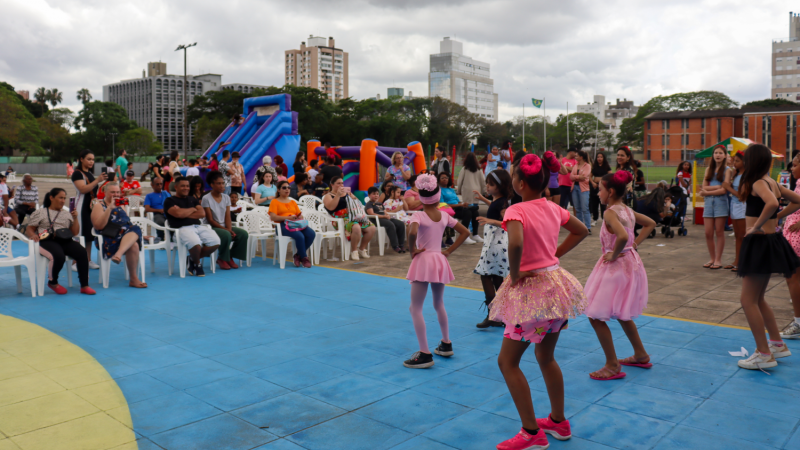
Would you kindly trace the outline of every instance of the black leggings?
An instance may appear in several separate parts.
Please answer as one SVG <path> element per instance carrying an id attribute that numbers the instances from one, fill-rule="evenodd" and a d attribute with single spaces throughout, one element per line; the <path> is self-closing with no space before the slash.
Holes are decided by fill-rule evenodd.
<path id="1" fill-rule="evenodd" d="M 601 205 L 599 198 L 599 188 L 594 188 L 590 186 L 589 209 L 593 220 L 596 221 L 600 218 L 602 218 L 606 209 L 606 205 Z"/>
<path id="2" fill-rule="evenodd" d="M 67 256 L 71 258 L 77 263 L 78 275 L 81 287 L 85 287 L 89 285 L 89 264 L 86 249 L 77 242 L 73 240 L 56 240 L 52 238 L 40 241 L 40 254 L 49 259 L 48 270 L 50 284 L 58 284 L 58 275 L 64 264 Z"/>
<path id="3" fill-rule="evenodd" d="M 485 303 L 488 307 L 493 300 L 496 294 L 496 292 L 499 288 L 504 280 L 502 276 L 496 275 L 480 275 L 482 285 L 485 295 Z"/>
<path id="4" fill-rule="evenodd" d="M 478 212 L 478 205 L 472 205 L 465 207 L 452 207 L 455 213 L 453 217 L 461 221 L 464 226 L 469 229 L 470 223 L 472 226 L 472 234 L 477 236 L 478 232 L 478 224 L 477 220 Z"/>

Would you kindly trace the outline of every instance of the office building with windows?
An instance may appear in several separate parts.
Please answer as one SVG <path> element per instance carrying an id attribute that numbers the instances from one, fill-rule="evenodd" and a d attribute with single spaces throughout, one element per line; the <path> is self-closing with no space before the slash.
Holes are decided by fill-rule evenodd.
<path id="1" fill-rule="evenodd" d="M 103 101 L 113 102 L 122 106 L 128 112 L 128 117 L 142 127 L 150 130 L 163 145 L 166 151 L 176 150 L 183 153 L 183 75 L 167 75 L 166 62 L 148 63 L 147 71 L 143 71 L 142 78 L 125 80 L 103 86 Z M 223 89 L 232 89 L 251 94 L 254 89 L 267 87 L 239 83 L 223 85 L 221 74 L 187 75 L 187 106 L 192 103 L 194 96 Z M 191 148 L 193 128 L 190 123 L 188 142 Z"/>
<path id="2" fill-rule="evenodd" d="M 771 65 L 771 98 L 778 98 L 800 103 L 800 15 L 789 12 L 790 21 L 789 38 L 772 39 Z"/>
<path id="3" fill-rule="evenodd" d="M 337 101 L 349 97 L 349 82 L 348 53 L 339 48 L 335 48 L 335 41 L 333 37 L 327 38 L 310 35 L 307 41 L 302 42 L 299 50 L 294 49 L 285 51 L 285 84 L 315 88 L 327 95 L 330 100 Z"/>
<path id="4" fill-rule="evenodd" d="M 616 105 L 605 101 L 605 96 L 601 95 L 594 95 L 592 103 L 577 106 L 577 112 L 580 113 L 592 114 L 603 123 L 607 125 L 607 130 L 611 132 L 615 138 L 619 131 L 623 120 L 635 116 L 638 111 L 639 107 L 634 106 L 634 101 L 616 99 Z"/>
<path id="5" fill-rule="evenodd" d="M 444 37 L 440 44 L 440 53 L 430 55 L 429 90 L 429 97 L 442 97 L 464 106 L 471 112 L 494 121 L 498 121 L 498 97 L 494 90 L 489 63 L 477 61 L 463 54 L 463 44 L 448 37 Z"/>

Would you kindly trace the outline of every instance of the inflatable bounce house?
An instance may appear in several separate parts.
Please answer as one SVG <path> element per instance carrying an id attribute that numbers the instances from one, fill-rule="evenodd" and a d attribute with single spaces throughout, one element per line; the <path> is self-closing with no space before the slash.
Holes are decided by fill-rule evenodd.
<path id="1" fill-rule="evenodd" d="M 378 165 L 386 167 L 391 165 L 391 156 L 397 151 L 404 155 L 404 164 L 409 165 L 413 173 L 420 173 L 426 166 L 422 145 L 417 141 L 409 143 L 407 148 L 380 147 L 375 139 L 364 139 L 360 146 L 344 146 L 334 150 L 343 160 L 342 168 L 345 186 L 350 187 L 352 191 L 366 191 L 370 187 L 382 182 L 378 177 Z M 326 155 L 326 151 L 317 140 L 312 140 L 307 143 L 307 160 L 310 161 Z"/>
<path id="2" fill-rule="evenodd" d="M 293 175 L 292 164 L 300 147 L 300 136 L 298 132 L 298 112 L 291 112 L 291 96 L 287 94 L 276 95 L 248 98 L 244 100 L 243 115 L 244 121 L 240 124 L 230 124 L 206 151 L 203 156 L 209 157 L 215 153 L 218 160 L 223 156 L 218 152 L 221 143 L 231 142 L 222 149 L 240 153 L 240 160 L 247 177 L 248 187 L 257 170 L 262 164 L 262 159 L 266 154 L 274 159 L 278 155 L 282 156 L 289 169 L 288 177 Z"/>
<path id="3" fill-rule="evenodd" d="M 294 174 L 292 164 L 300 147 L 300 137 L 298 133 L 298 113 L 291 111 L 291 96 L 287 94 L 245 98 L 242 116 L 245 120 L 240 124 L 229 124 L 203 155 L 209 158 L 215 153 L 217 160 L 221 159 L 220 144 L 230 142 L 222 149 L 240 153 L 240 162 L 244 168 L 249 186 L 265 155 L 271 156 L 273 160 L 279 155 L 283 158 L 289 173 L 284 175 L 292 182 Z M 404 155 L 404 163 L 410 166 L 415 174 L 426 168 L 423 148 L 419 142 L 412 142 L 405 148 L 379 147 L 377 141 L 370 139 L 364 139 L 360 146 L 341 147 L 334 150 L 343 160 L 343 172 L 345 183 L 353 192 L 364 191 L 359 197 L 363 198 L 365 192 L 368 188 L 381 182 L 378 178 L 378 164 L 387 167 L 391 164 L 391 155 L 398 151 Z M 307 143 L 307 160 L 310 161 L 326 155 L 325 150 L 316 139 Z"/>

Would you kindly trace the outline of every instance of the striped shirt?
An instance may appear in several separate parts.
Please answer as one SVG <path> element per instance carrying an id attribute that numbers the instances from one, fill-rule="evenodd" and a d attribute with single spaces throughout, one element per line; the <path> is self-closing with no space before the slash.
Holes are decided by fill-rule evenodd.
<path id="1" fill-rule="evenodd" d="M 19 185 L 15 187 L 15 194 L 16 204 L 25 203 L 32 203 L 37 204 L 39 201 L 38 187 L 32 185 L 29 191 L 27 188 L 26 190 L 24 185 Z"/>

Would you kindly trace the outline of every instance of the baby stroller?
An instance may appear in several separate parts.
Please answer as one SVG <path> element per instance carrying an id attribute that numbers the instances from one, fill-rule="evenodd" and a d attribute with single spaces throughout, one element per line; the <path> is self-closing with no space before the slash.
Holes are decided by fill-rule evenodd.
<path id="1" fill-rule="evenodd" d="M 670 227 L 678 227 L 678 236 L 687 236 L 688 230 L 685 226 L 685 219 L 688 203 L 688 196 L 680 186 L 672 186 L 666 191 L 673 199 L 673 203 L 674 209 L 672 215 L 664 217 L 661 222 L 662 226 L 661 233 L 669 238 L 674 238 L 676 232 Z"/>

